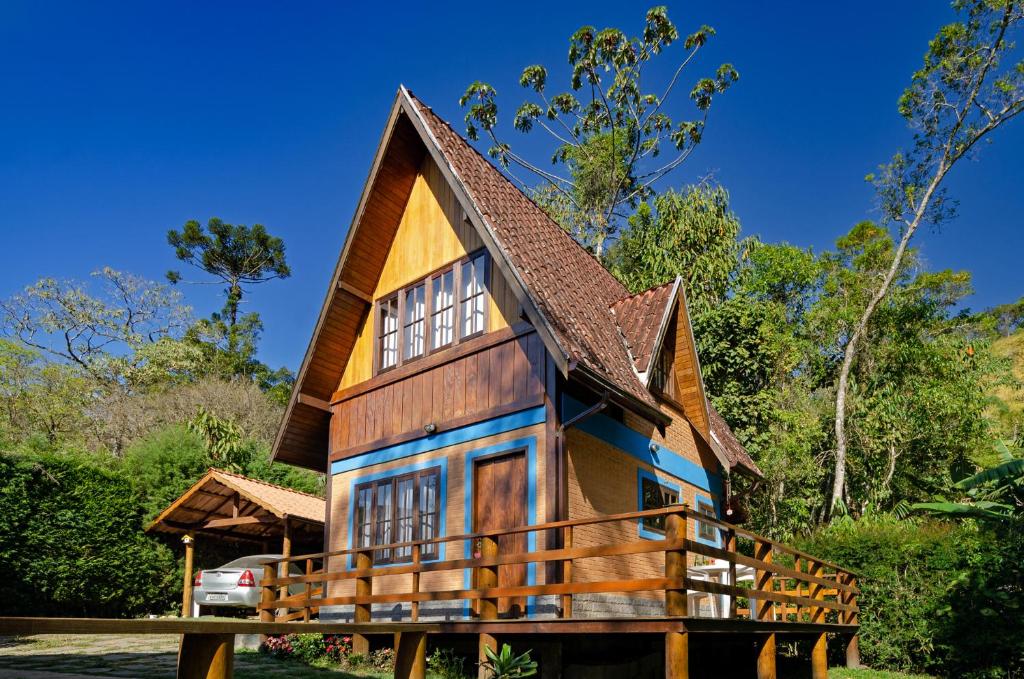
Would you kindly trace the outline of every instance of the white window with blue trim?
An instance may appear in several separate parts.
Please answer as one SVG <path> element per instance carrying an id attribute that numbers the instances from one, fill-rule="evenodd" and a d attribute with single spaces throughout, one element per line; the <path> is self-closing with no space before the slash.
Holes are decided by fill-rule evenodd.
<path id="1" fill-rule="evenodd" d="M 680 486 L 659 478 L 646 470 L 640 469 L 638 473 L 638 507 L 639 511 L 659 509 L 681 503 Z M 666 516 L 661 516 L 641 518 L 639 525 L 639 532 L 641 537 L 652 539 L 663 539 L 665 534 Z"/>

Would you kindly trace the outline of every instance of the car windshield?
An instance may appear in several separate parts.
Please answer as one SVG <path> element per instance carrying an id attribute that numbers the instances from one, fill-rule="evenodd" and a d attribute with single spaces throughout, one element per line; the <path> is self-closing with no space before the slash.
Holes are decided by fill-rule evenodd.
<path id="1" fill-rule="evenodd" d="M 233 569 L 254 568 L 263 566 L 267 561 L 275 559 L 282 558 L 281 555 L 266 554 L 260 555 L 253 555 L 240 558 L 224 564 L 220 569 Z"/>

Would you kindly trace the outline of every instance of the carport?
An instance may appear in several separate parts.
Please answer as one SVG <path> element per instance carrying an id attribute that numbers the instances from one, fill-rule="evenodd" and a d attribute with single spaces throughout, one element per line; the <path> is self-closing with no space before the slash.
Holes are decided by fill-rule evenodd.
<path id="1" fill-rule="evenodd" d="M 257 545 L 262 553 L 276 552 L 276 546 L 280 544 L 280 553 L 287 557 L 293 555 L 293 546 L 302 552 L 323 552 L 324 538 L 325 502 L 322 498 L 212 467 L 203 477 L 159 514 L 145 532 L 181 535 L 185 548 L 185 565 L 182 616 L 190 616 L 192 607 L 193 561 L 196 540 L 210 538 Z"/>

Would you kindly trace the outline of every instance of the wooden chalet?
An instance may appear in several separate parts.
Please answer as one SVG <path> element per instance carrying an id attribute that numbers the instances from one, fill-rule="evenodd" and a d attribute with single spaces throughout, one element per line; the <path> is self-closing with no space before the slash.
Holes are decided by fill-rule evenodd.
<path id="1" fill-rule="evenodd" d="M 633 295 L 476 150 L 404 87 L 397 94 L 275 443 L 275 460 L 327 473 L 324 551 L 296 557 L 313 576 L 265 577 L 264 621 L 319 613 L 319 623 L 403 624 L 398 676 L 422 676 L 423 634 L 469 635 L 481 645 L 505 638 L 543 650 L 542 676 L 570 676 L 574 661 L 560 640 L 580 632 L 624 635 L 665 660 L 656 673 L 685 678 L 690 666 L 708 667 L 710 655 L 687 651 L 729 641 L 749 649 L 760 677 L 774 676 L 776 635 L 791 635 L 814 644 L 815 677 L 823 677 L 825 633 L 854 634 L 857 620 L 856 587 L 852 573 L 729 523 L 735 505 L 728 493 L 735 475 L 760 476 L 758 468 L 707 401 L 681 280 Z M 307 584 L 307 596 L 277 596 L 298 581 Z M 359 635 L 356 650 L 367 649 L 368 635 Z"/>

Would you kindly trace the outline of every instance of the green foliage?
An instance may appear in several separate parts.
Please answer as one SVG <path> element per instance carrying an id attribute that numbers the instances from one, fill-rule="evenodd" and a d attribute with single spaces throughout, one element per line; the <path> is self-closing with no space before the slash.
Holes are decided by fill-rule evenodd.
<path id="1" fill-rule="evenodd" d="M 510 645 L 503 644 L 498 654 L 488 646 L 484 646 L 486 660 L 481 663 L 482 668 L 489 673 L 492 679 L 514 679 L 520 677 L 526 677 L 535 675 L 537 671 L 537 663 L 530 659 L 530 650 L 518 656 L 514 654 Z"/>
<path id="2" fill-rule="evenodd" d="M 654 183 L 680 165 L 701 141 L 712 100 L 739 79 L 731 64 L 723 64 L 710 76 L 697 79 L 690 92 L 693 117 L 675 118 L 669 113 L 671 95 L 683 72 L 716 31 L 705 25 L 682 41 L 683 51 L 667 84 L 652 91 L 643 79 L 644 70 L 655 57 L 664 53 L 680 36 L 665 7 L 654 7 L 647 12 L 641 33 L 633 38 L 616 28 L 597 29 L 586 25 L 571 35 L 568 56 L 570 70 L 569 89 L 549 95 L 548 70 L 539 64 L 526 67 L 519 78 L 530 98 L 517 108 L 512 121 L 514 128 L 524 134 L 540 128 L 549 134 L 555 145 L 551 162 L 565 166 L 566 177 L 545 169 L 513 151 L 497 131 L 499 112 L 495 89 L 485 82 L 472 82 L 461 97 L 469 139 L 477 140 L 484 133 L 490 140 L 489 154 L 507 168 L 513 164 L 539 177 L 550 189 L 542 202 L 555 217 L 599 257 L 603 256 L 605 245 L 638 202 L 652 196 Z"/>
<path id="3" fill-rule="evenodd" d="M 999 459 L 998 463 L 958 482 L 954 486 L 955 490 L 967 493 L 964 502 L 949 502 L 941 499 L 936 502 L 913 504 L 912 509 L 949 517 L 972 517 L 980 520 L 1006 522 L 1024 517 L 1024 459 L 1015 456 L 1005 441 L 996 441 L 995 446 Z"/>
<path id="4" fill-rule="evenodd" d="M 465 659 L 457 655 L 450 649 L 446 649 L 436 648 L 432 654 L 427 658 L 427 665 L 432 675 L 435 675 L 439 679 L 469 679 L 465 669 Z"/>
<path id="5" fill-rule="evenodd" d="M 844 517 L 798 541 L 799 548 L 858 572 L 862 660 L 869 666 L 898 670 L 933 673 L 943 676 L 984 677 L 1008 677 L 1024 668 L 1024 629 L 1019 592 L 1024 572 L 1024 540 L 1019 530 L 988 531 L 969 524 L 959 526 L 931 521 L 901 521 L 886 515 L 874 515 L 856 521 Z"/>
<path id="6" fill-rule="evenodd" d="M 697 316 L 725 300 L 732 276 L 738 267 L 741 244 L 737 241 L 741 224 L 730 208 L 728 192 L 720 185 L 702 183 L 687 187 L 681 192 L 669 190 L 659 195 L 650 203 L 644 202 L 629 219 L 629 226 L 609 254 L 610 269 L 631 291 L 638 292 L 672 280 L 678 276 L 682 276 L 691 311 Z"/>
<path id="7" fill-rule="evenodd" d="M 95 458 L 63 454 L 16 455 L 5 453 L 0 454 L 0 566 L 7 576 L 0 588 L 0 614 L 14 615 L 122 617 L 166 611 L 180 592 L 171 551 L 142 532 L 144 517 L 136 490 L 127 473 L 100 465 Z"/>
<path id="8" fill-rule="evenodd" d="M 126 450 L 123 465 L 139 492 L 146 520 L 153 518 L 205 474 L 212 463 L 201 438 L 191 432 L 184 424 L 165 426 L 133 444 Z"/>

